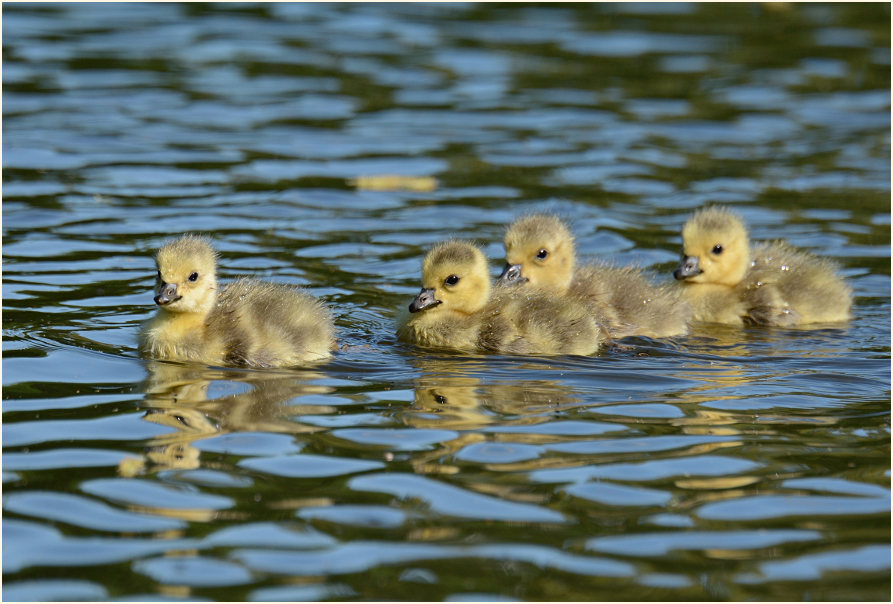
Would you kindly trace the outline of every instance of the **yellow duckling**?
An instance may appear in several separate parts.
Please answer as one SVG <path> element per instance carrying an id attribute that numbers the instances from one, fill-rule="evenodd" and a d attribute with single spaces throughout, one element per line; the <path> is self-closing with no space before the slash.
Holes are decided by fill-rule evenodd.
<path id="1" fill-rule="evenodd" d="M 789 327 L 799 325 L 845 321 L 851 318 L 852 291 L 836 272 L 836 265 L 832 262 L 798 250 L 783 242 L 765 242 L 750 246 L 747 229 L 739 216 L 723 208 L 709 207 L 696 212 L 683 227 L 683 258 L 673 277 L 683 282 L 683 294 L 693 307 L 695 320 L 738 325 L 749 323 Z"/>
<path id="2" fill-rule="evenodd" d="M 331 313 L 317 300 L 296 286 L 263 282 L 248 278 L 240 278 L 218 290 L 216 275 L 217 255 L 207 238 L 186 235 L 164 244 L 156 254 L 157 274 L 154 299 L 159 308 L 155 316 L 145 323 L 140 334 L 140 349 L 147 356 L 158 359 L 253 367 L 285 367 L 328 358 L 335 344 Z"/>
<path id="3" fill-rule="evenodd" d="M 486 259 L 480 249 L 470 243 L 449 241 L 435 246 L 426 256 L 423 262 L 421 291 L 408 307 L 409 313 L 399 319 L 397 333 L 400 340 L 424 347 L 445 348 L 469 352 L 496 352 L 520 354 L 570 354 L 587 355 L 596 352 L 606 341 L 605 335 L 584 308 L 543 295 L 530 295 L 504 288 L 492 295 L 490 276 Z"/>
<path id="4" fill-rule="evenodd" d="M 523 284 L 563 298 L 573 298 L 584 301 L 597 321 L 615 338 L 633 335 L 653 337 L 665 337 L 687 333 L 691 310 L 673 287 L 651 285 L 639 269 L 614 267 L 603 264 L 576 266 L 574 239 L 566 225 L 558 217 L 542 214 L 533 214 L 518 219 L 507 229 L 504 239 L 506 254 L 506 265 L 500 278 L 501 284 Z"/>

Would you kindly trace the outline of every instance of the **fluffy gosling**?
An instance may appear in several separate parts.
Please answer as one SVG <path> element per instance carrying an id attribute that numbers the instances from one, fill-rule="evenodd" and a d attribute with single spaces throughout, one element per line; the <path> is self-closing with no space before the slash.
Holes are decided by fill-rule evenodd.
<path id="1" fill-rule="evenodd" d="M 424 258 L 422 274 L 422 289 L 409 306 L 409 312 L 399 320 L 397 333 L 399 340 L 424 347 L 452 349 L 467 352 L 491 352 L 546 355 L 567 354 L 586 355 L 596 353 L 607 341 L 606 336 L 583 306 L 536 293 L 531 294 L 502 288 L 497 292 L 493 292 L 486 259 L 480 249 L 470 243 L 450 241 L 435 246 Z"/>
<path id="2" fill-rule="evenodd" d="M 332 315 L 319 301 L 296 286 L 263 282 L 249 278 L 239 278 L 219 290 L 216 276 L 217 256 L 208 239 L 198 236 L 186 235 L 164 244 L 156 254 L 157 273 L 154 300 L 158 307 L 156 314 L 143 325 L 140 335 L 140 350 L 146 356 L 157 359 L 200 362 L 206 364 L 262 368 L 295 366 L 329 358 L 335 345 Z"/>
<path id="3" fill-rule="evenodd" d="M 519 284 L 563 298 L 583 300 L 596 320 L 604 326 L 612 337 L 618 338 L 632 335 L 654 337 L 665 337 L 687 334 L 691 311 L 674 287 L 651 285 L 639 269 L 614 267 L 603 264 L 577 266 L 574 239 L 566 225 L 557 217 L 544 214 L 534 214 L 516 219 L 505 232 L 506 265 L 500 278 L 502 284 Z"/>
<path id="4" fill-rule="evenodd" d="M 694 309 L 694 319 L 701 321 L 740 325 L 745 323 L 788 327 L 811 324 L 841 322 L 851 318 L 852 290 L 836 272 L 837 267 L 833 262 L 796 249 L 784 242 L 762 242 L 751 246 L 745 224 L 739 216 L 722 207 L 708 207 L 696 212 L 683 227 L 683 258 L 673 277 L 682 282 L 682 293 Z"/>

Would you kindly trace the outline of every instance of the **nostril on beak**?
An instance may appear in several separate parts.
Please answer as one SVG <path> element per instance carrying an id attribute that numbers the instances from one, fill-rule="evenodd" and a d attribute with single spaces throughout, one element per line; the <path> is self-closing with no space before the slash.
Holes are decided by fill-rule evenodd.
<path id="1" fill-rule="evenodd" d="M 685 256 L 682 260 L 678 268 L 673 273 L 675 279 L 682 280 L 699 274 L 703 271 L 699 268 L 698 257 L 696 256 Z"/>
<path id="2" fill-rule="evenodd" d="M 158 293 L 154 298 L 155 303 L 162 306 L 171 302 L 178 298 L 177 293 L 177 288 L 176 284 L 168 283 L 163 283 Z"/>
<path id="3" fill-rule="evenodd" d="M 409 311 L 415 313 L 430 307 L 435 306 L 441 303 L 435 296 L 435 290 L 423 288 L 409 306 Z"/>
<path id="4" fill-rule="evenodd" d="M 521 264 L 513 264 L 515 265 L 506 264 L 501 275 L 500 274 L 499 280 L 505 283 L 516 283 L 522 280 Z"/>

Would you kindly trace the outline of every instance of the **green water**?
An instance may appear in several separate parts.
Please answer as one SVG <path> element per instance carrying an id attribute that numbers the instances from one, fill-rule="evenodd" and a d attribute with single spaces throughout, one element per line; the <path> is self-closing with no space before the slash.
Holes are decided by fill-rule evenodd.
<path id="1" fill-rule="evenodd" d="M 3 596 L 5 600 L 890 600 L 890 16 L 887 4 L 509 5 L 473 4 L 5 4 L 3 8 Z M 521 213 L 546 210 L 569 219 L 582 260 L 641 265 L 655 281 L 668 280 L 678 260 L 681 226 L 693 210 L 707 203 L 725 203 L 744 215 L 755 239 L 780 239 L 838 261 L 856 296 L 850 324 L 806 330 L 697 326 L 689 336 L 660 340 L 629 338 L 600 356 L 551 358 L 431 354 L 395 342 L 394 317 L 418 291 L 421 258 L 433 243 L 452 236 L 477 240 L 499 270 L 504 227 Z M 154 251 L 167 237 L 191 230 L 208 233 L 220 251 L 223 280 L 243 274 L 304 286 L 334 309 L 341 351 L 326 365 L 296 370 L 245 371 L 144 361 L 136 353 L 136 332 L 153 310 Z M 437 179 L 434 191 L 358 190 L 355 178 L 386 174 Z"/>

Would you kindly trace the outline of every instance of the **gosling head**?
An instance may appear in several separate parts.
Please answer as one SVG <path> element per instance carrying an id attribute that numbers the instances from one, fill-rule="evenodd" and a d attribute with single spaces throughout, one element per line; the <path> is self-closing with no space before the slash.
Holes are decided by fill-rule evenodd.
<path id="1" fill-rule="evenodd" d="M 711 207 L 700 210 L 691 217 L 683 227 L 683 256 L 680 264 L 673 274 L 676 279 L 696 283 L 708 283 L 735 286 L 744 278 L 750 264 L 748 234 L 743 222 L 739 216 L 723 208 Z"/>
<path id="2" fill-rule="evenodd" d="M 453 311 L 461 314 L 470 315 L 482 309 L 488 301 L 490 290 L 490 278 L 486 258 L 480 249 L 470 243 L 455 241 L 447 241 L 436 246 L 427 254 L 423 262 L 421 291 L 409 306 L 410 312 L 415 313 L 423 311 L 434 312 Z"/>
<path id="3" fill-rule="evenodd" d="M 191 235 L 186 235 L 178 239 L 166 242 L 158 251 L 156 255 L 157 270 L 154 301 L 161 308 L 169 312 L 188 313 L 205 313 L 211 310 L 216 300 L 216 254 L 207 238 Z"/>
<path id="4" fill-rule="evenodd" d="M 575 261 L 575 253 L 573 236 L 563 222 L 555 216 L 540 214 L 534 214 L 517 220 L 510 226 L 505 235 L 506 264 L 499 281 L 506 284 L 527 283 L 535 287 L 560 294 L 568 289 L 572 281 Z"/>

